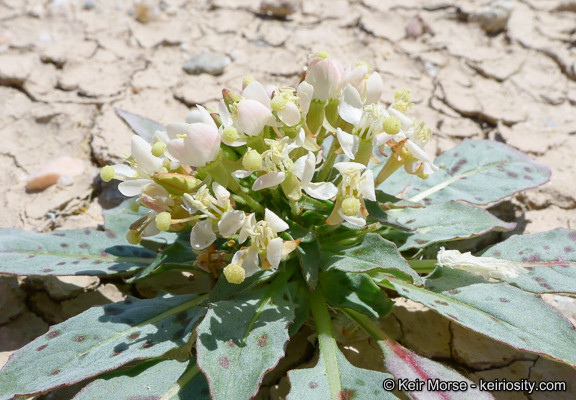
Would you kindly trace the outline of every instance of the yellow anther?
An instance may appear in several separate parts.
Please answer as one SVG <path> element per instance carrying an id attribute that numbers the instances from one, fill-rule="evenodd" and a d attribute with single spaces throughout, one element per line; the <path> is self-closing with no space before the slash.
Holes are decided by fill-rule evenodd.
<path id="1" fill-rule="evenodd" d="M 156 142 L 152 147 L 151 152 L 155 157 L 159 157 L 163 155 L 166 148 L 166 144 L 163 142 Z"/>
<path id="2" fill-rule="evenodd" d="M 140 203 L 136 201 L 134 202 L 132 202 L 129 207 L 132 212 L 137 213 L 138 213 L 140 207 Z"/>
<path id="3" fill-rule="evenodd" d="M 400 130 L 401 126 L 401 121 L 397 118 L 393 116 L 389 116 L 391 117 L 388 117 L 384 120 L 383 125 L 384 132 L 388 134 L 393 135 L 397 134 Z"/>
<path id="4" fill-rule="evenodd" d="M 224 274 L 228 282 L 235 284 L 239 284 L 243 282 L 245 278 L 245 270 L 241 267 L 239 265 L 233 264 L 229 264 L 228 266 L 224 268 Z"/>
<path id="5" fill-rule="evenodd" d="M 256 80 L 252 77 L 248 76 L 246 76 L 243 81 L 243 86 L 244 88 L 254 81 Z"/>
<path id="6" fill-rule="evenodd" d="M 103 181 L 108 182 L 113 179 L 115 175 L 115 171 L 113 167 L 111 166 L 106 166 L 102 168 L 100 176 Z"/>
<path id="7" fill-rule="evenodd" d="M 345 199 L 344 199 L 341 205 L 341 210 L 344 215 L 349 216 L 353 216 L 357 215 L 360 210 L 361 205 L 359 200 L 357 198 L 353 197 L 349 197 Z"/>
<path id="8" fill-rule="evenodd" d="M 231 126 L 224 128 L 224 129 L 222 133 L 222 139 L 224 143 L 229 145 L 233 143 L 237 140 L 238 140 L 239 136 L 238 132 L 236 128 L 232 126 Z"/>
<path id="9" fill-rule="evenodd" d="M 156 216 L 155 220 L 157 228 L 161 231 L 166 231 L 170 228 L 171 222 L 171 214 L 168 212 L 161 212 Z"/>
<path id="10" fill-rule="evenodd" d="M 142 240 L 141 235 L 138 231 L 134 230 L 131 230 L 127 233 L 126 238 L 127 240 L 130 244 L 135 245 L 139 244 L 141 241 Z"/>
<path id="11" fill-rule="evenodd" d="M 272 110 L 277 111 L 281 111 L 285 107 L 288 102 L 286 98 L 283 96 L 278 94 L 274 96 L 274 97 L 271 101 L 270 105 L 271 105 Z"/>
<path id="12" fill-rule="evenodd" d="M 321 51 L 320 51 L 316 53 L 316 57 L 319 57 L 325 59 L 329 58 L 329 54 L 325 51 L 323 50 Z"/>
<path id="13" fill-rule="evenodd" d="M 413 105 L 410 101 L 410 89 L 403 89 L 397 91 L 394 96 L 395 100 L 392 107 L 401 112 L 404 113 L 408 112 Z"/>
<path id="14" fill-rule="evenodd" d="M 242 166 L 243 164 L 244 168 L 250 171 L 254 171 L 259 170 L 262 168 L 262 156 L 255 150 L 250 150 L 245 153 L 245 154 L 242 161 Z"/>
<path id="15" fill-rule="evenodd" d="M 235 241 L 231 239 L 231 240 L 228 241 L 227 244 L 228 247 L 233 247 L 235 245 Z"/>

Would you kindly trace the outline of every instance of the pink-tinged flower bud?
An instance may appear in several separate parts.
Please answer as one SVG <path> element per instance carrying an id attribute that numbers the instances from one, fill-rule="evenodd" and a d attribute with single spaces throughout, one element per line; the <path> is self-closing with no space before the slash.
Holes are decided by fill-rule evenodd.
<path id="1" fill-rule="evenodd" d="M 267 106 L 256 100 L 248 99 L 244 99 L 237 104 L 237 114 L 238 118 L 236 122 L 239 131 L 249 136 L 255 136 L 259 135 L 266 125 L 275 126 L 275 118 L 271 111 Z"/>
<path id="2" fill-rule="evenodd" d="M 320 52 L 315 57 L 310 60 L 305 80 L 314 87 L 313 100 L 325 101 L 331 99 L 335 99 L 340 97 L 341 84 L 344 74 L 344 70 L 341 64 L 331 58 L 325 53 Z"/>

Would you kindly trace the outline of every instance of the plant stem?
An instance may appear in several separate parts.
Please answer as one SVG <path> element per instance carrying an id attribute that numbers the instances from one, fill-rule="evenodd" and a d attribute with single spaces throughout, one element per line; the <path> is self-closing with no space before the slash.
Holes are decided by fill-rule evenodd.
<path id="1" fill-rule="evenodd" d="M 372 321 L 366 316 L 353 310 L 345 308 L 339 308 L 343 312 L 355 322 L 360 326 L 372 337 L 377 340 L 390 340 L 390 338 L 384 333 L 380 327 L 379 327 Z"/>
<path id="2" fill-rule="evenodd" d="M 382 168 L 375 180 L 375 187 L 378 187 L 382 183 L 389 177 L 399 168 L 403 165 L 404 161 L 398 161 L 397 157 L 393 153 Z"/>
<path id="3" fill-rule="evenodd" d="M 341 384 L 338 368 L 337 351 L 337 345 L 333 335 L 330 317 L 325 301 L 320 291 L 320 287 L 315 290 L 310 292 L 310 304 L 312 313 L 317 329 L 321 356 L 323 357 L 326 367 L 326 371 L 330 389 L 332 400 L 340 400 Z"/>
<path id="4" fill-rule="evenodd" d="M 328 157 L 325 162 L 319 174 L 318 179 L 319 182 L 324 182 L 329 175 L 335 160 L 336 156 L 336 151 L 340 146 L 336 136 L 333 136 L 333 140 L 330 148 L 328 152 Z"/>
<path id="5" fill-rule="evenodd" d="M 429 259 L 427 260 L 407 260 L 411 268 L 419 272 L 431 272 L 434 270 L 437 263 L 437 260 L 433 259 Z"/>

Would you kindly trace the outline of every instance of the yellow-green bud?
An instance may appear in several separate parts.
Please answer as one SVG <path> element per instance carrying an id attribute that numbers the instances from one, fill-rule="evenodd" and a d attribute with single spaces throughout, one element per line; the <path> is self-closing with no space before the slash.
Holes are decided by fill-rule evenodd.
<path id="1" fill-rule="evenodd" d="M 288 101 L 282 96 L 280 95 L 276 95 L 271 101 L 270 105 L 272 109 L 272 110 L 277 111 L 277 112 L 283 110 L 286 105 Z"/>
<path id="2" fill-rule="evenodd" d="M 344 199 L 341 205 L 341 210 L 344 215 L 349 216 L 354 216 L 360 211 L 360 207 L 361 205 L 359 200 L 354 197 L 349 197 L 345 199 Z"/>
<path id="3" fill-rule="evenodd" d="M 142 239 L 140 234 L 139 232 L 134 230 L 131 230 L 127 233 L 126 238 L 127 240 L 130 244 L 135 245 L 139 244 L 140 243 Z"/>
<path id="4" fill-rule="evenodd" d="M 232 126 L 229 126 L 224 129 L 222 133 L 222 138 L 224 143 L 226 144 L 230 144 L 234 142 L 238 139 L 239 136 L 236 128 Z"/>
<path id="5" fill-rule="evenodd" d="M 397 134 L 400 130 L 401 126 L 401 121 L 397 118 L 393 116 L 389 116 L 391 117 L 388 117 L 384 120 L 383 125 L 384 132 L 388 134 L 393 135 Z"/>
<path id="6" fill-rule="evenodd" d="M 238 265 L 234 264 L 230 264 L 226 267 L 225 267 L 223 271 L 226 278 L 228 282 L 235 284 L 239 284 L 243 282 L 245 278 L 245 270 L 241 267 Z"/>
<path id="7" fill-rule="evenodd" d="M 161 231 L 166 231 L 170 228 L 171 222 L 171 214 L 168 212 L 161 212 L 156 216 L 155 220 L 157 228 Z"/>
<path id="8" fill-rule="evenodd" d="M 152 147 L 151 151 L 152 153 L 155 157 L 159 157 L 163 155 L 166 148 L 166 144 L 163 142 L 156 142 Z"/>
<path id="9" fill-rule="evenodd" d="M 323 50 L 316 52 L 316 57 L 322 58 L 325 59 L 329 58 L 329 54 L 325 51 Z"/>
<path id="10" fill-rule="evenodd" d="M 138 213 L 140 207 L 140 203 L 137 201 L 135 201 L 131 203 L 129 207 L 132 212 L 137 213 Z"/>
<path id="11" fill-rule="evenodd" d="M 255 171 L 261 169 L 262 165 L 262 158 L 260 154 L 255 150 L 249 150 L 249 151 L 245 153 L 244 158 L 243 156 L 242 164 L 244 168 L 250 171 Z"/>
<path id="12" fill-rule="evenodd" d="M 243 81 L 243 88 L 244 88 L 254 81 L 256 80 L 252 77 L 248 76 L 246 76 Z"/>
<path id="13" fill-rule="evenodd" d="M 102 168 L 100 176 L 103 181 L 108 182 L 113 179 L 115 175 L 115 171 L 113 167 L 111 166 L 106 166 Z"/>

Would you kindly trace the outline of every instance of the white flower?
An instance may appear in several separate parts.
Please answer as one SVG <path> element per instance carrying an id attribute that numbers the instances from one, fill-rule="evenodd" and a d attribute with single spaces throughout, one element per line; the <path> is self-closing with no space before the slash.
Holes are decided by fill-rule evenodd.
<path id="1" fill-rule="evenodd" d="M 302 129 L 299 134 L 294 140 L 287 137 L 278 140 L 264 139 L 265 142 L 270 148 L 262 153 L 262 170 L 267 172 L 256 179 L 251 190 L 261 190 L 265 188 L 273 187 L 283 182 L 287 174 L 292 169 L 293 162 L 290 157 L 290 153 L 297 148 L 302 146 L 304 138 L 304 132 Z"/>
<path id="2" fill-rule="evenodd" d="M 345 220 L 353 224 L 363 227 L 366 223 L 367 212 L 364 203 L 364 197 L 375 202 L 376 198 L 374 184 L 374 180 L 372 171 L 361 164 L 353 162 L 340 162 L 333 165 L 341 174 L 342 180 L 338 188 L 337 200 L 332 213 L 327 220 L 327 224 L 336 224 Z"/>
<path id="3" fill-rule="evenodd" d="M 283 239 L 278 237 L 278 233 L 285 231 L 289 228 L 288 224 L 271 211 L 266 208 L 264 220 L 257 222 L 254 214 L 248 215 L 240 232 L 238 242 L 242 243 L 250 236 L 251 240 L 251 244 L 248 248 L 237 251 L 233 257 L 231 264 L 243 268 L 245 272 L 245 277 L 249 277 L 259 270 L 259 254 L 265 269 L 278 268 L 282 257 L 295 249 L 299 241 L 284 242 Z"/>
<path id="4" fill-rule="evenodd" d="M 316 156 L 311 151 L 306 155 L 301 157 L 295 161 L 290 170 L 298 177 L 305 192 L 311 197 L 322 200 L 327 200 L 333 197 L 337 194 L 338 190 L 335 185 L 329 182 L 323 182 L 313 183 L 312 180 L 314 174 L 316 162 Z"/>
<path id="5" fill-rule="evenodd" d="M 198 211 L 204 214 L 206 219 L 197 223 L 192 230 L 190 239 L 192 247 L 196 250 L 201 250 L 211 245 L 217 238 L 215 232 L 218 232 L 221 236 L 226 237 L 233 235 L 241 228 L 245 220 L 245 215 L 243 211 L 233 209 L 230 200 L 230 193 L 222 186 L 215 182 L 211 186 L 216 197 L 211 195 L 205 184 L 193 195 L 185 194 L 183 199 L 190 213 L 194 213 Z"/>
<path id="6" fill-rule="evenodd" d="M 349 84 L 356 89 L 365 104 L 377 103 L 382 95 L 383 89 L 383 84 L 381 76 L 376 72 L 369 74 L 369 65 L 363 62 L 359 62 L 354 68 L 350 64 L 346 70 L 342 82 L 342 86 L 345 87 Z"/>
<path id="7" fill-rule="evenodd" d="M 215 160 L 219 154 L 221 141 L 219 131 L 214 121 L 206 109 L 197 105 L 197 109 L 192 111 L 187 119 L 191 123 L 171 123 L 166 128 L 168 136 L 172 138 L 167 145 L 167 149 L 172 157 L 185 164 L 195 167 L 202 167 Z"/>
<path id="8" fill-rule="evenodd" d="M 261 133 L 265 126 L 277 126 L 276 119 L 272 113 L 272 109 L 270 105 L 270 99 L 264 87 L 259 82 L 254 80 L 248 84 L 242 92 L 243 99 L 234 104 L 236 120 L 235 123 L 239 133 L 243 133 L 249 136 L 256 136 Z"/>
<path id="9" fill-rule="evenodd" d="M 314 87 L 312 100 L 324 101 L 332 99 L 338 99 L 340 95 L 341 82 L 344 75 L 344 70 L 340 63 L 330 58 L 326 53 L 320 52 L 310 60 L 306 74 L 305 81 Z"/>
<path id="10" fill-rule="evenodd" d="M 294 95 L 294 88 L 284 86 L 282 87 L 278 87 L 274 92 L 274 96 L 271 101 L 270 105 L 272 109 L 277 112 L 278 117 L 287 127 L 291 127 L 297 124 L 301 121 L 301 115 L 300 110 L 296 102 L 298 101 L 298 97 Z"/>
<path id="11" fill-rule="evenodd" d="M 486 279 L 493 278 L 516 278 L 522 273 L 529 272 L 517 262 L 506 260 L 498 259 L 491 257 L 475 257 L 469 251 L 463 254 L 456 250 L 446 250 L 442 246 L 437 255 L 437 264 L 441 267 L 446 267 L 460 269 L 467 271 L 474 274 L 479 275 Z"/>

